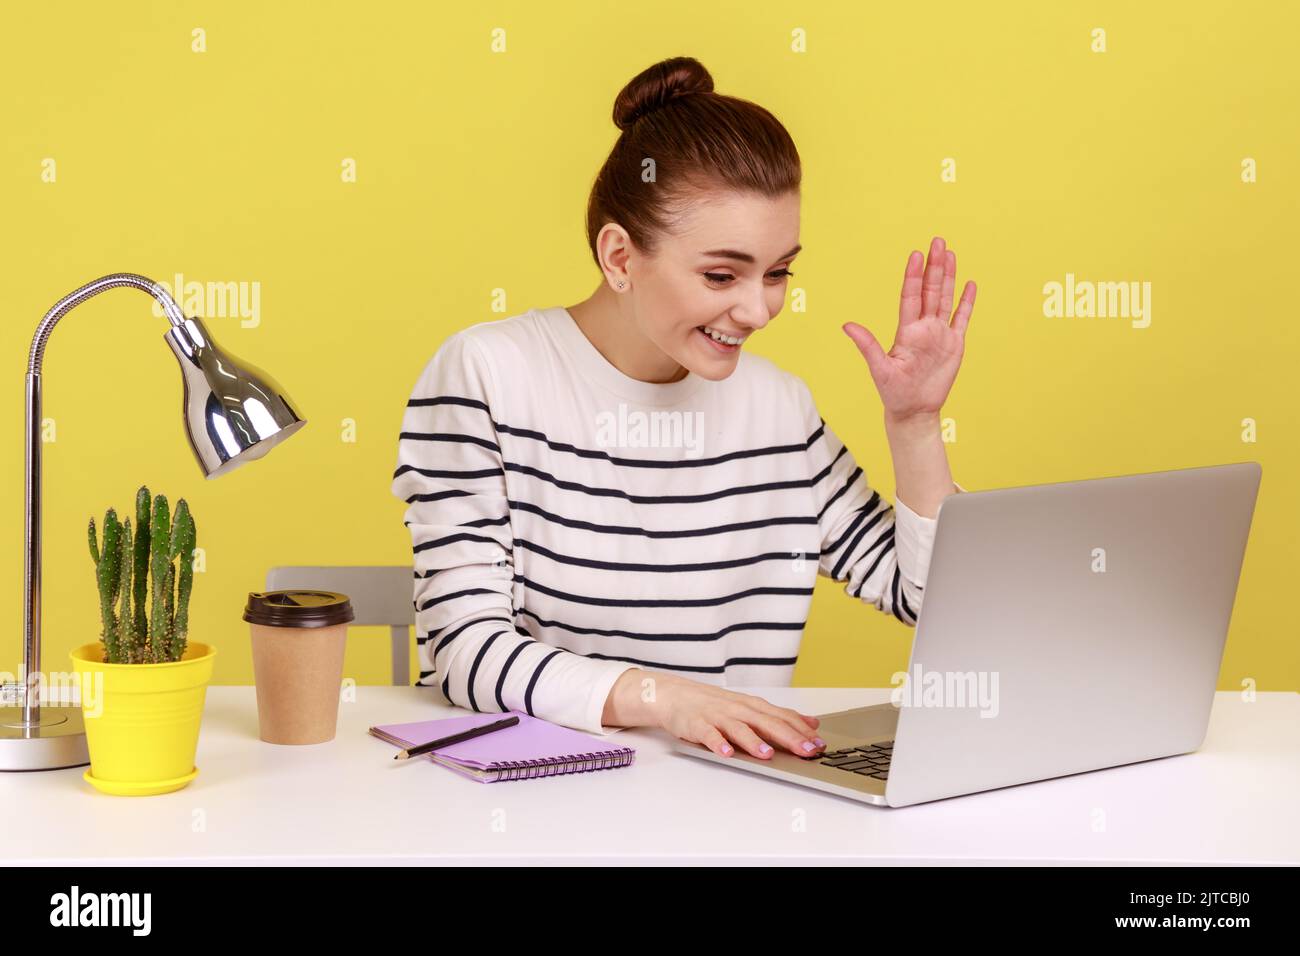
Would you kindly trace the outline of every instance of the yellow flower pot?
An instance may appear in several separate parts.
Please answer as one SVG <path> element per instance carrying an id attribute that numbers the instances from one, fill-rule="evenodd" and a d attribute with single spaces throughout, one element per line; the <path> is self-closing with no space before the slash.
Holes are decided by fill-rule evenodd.
<path id="1" fill-rule="evenodd" d="M 83 774 L 85 780 L 103 792 L 118 795 L 152 795 L 178 790 L 189 784 L 199 772 L 194 764 L 207 684 L 211 678 L 216 649 L 206 644 L 190 642 L 180 661 L 148 664 L 106 664 L 104 643 L 97 641 L 71 651 L 72 665 L 81 682 L 81 703 L 91 767 Z"/>

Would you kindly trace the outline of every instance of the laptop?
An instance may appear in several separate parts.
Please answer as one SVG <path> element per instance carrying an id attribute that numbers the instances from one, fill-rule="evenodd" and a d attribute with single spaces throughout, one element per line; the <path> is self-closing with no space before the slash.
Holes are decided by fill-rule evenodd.
<path id="1" fill-rule="evenodd" d="M 700 744 L 675 739 L 674 751 L 874 805 L 899 807 L 1196 751 L 1205 737 L 1262 471 L 1260 463 L 1250 462 L 953 494 L 941 504 L 926 586 L 905 679 L 899 676 L 889 702 L 819 715 L 824 753 L 807 759 L 779 748 L 765 761 L 737 749 L 732 757 L 721 757 Z"/>

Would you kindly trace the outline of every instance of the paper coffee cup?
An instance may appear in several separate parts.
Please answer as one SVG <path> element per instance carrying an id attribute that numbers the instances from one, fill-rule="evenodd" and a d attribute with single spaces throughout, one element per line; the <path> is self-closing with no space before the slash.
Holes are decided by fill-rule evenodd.
<path id="1" fill-rule="evenodd" d="M 311 744 L 327 742 L 335 738 L 348 623 L 355 617 L 347 595 L 329 591 L 296 589 L 250 593 L 242 619 L 250 623 L 260 740 L 278 744 Z"/>

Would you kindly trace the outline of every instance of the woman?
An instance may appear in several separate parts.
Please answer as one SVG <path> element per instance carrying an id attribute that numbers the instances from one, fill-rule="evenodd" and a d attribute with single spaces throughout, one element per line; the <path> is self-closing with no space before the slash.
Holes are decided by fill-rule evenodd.
<path id="1" fill-rule="evenodd" d="M 777 119 L 755 104 L 714 93 L 710 74 L 693 58 L 671 58 L 642 72 L 617 96 L 613 116 L 622 133 L 594 184 L 587 211 L 588 240 L 604 279 L 590 297 L 573 306 L 544 308 L 466 328 L 447 339 L 421 373 L 405 412 L 392 491 L 409 505 L 422 685 L 437 685 L 454 704 L 480 711 L 518 710 L 597 734 L 628 726 L 656 726 L 729 757 L 736 747 L 768 759 L 775 744 L 803 757 L 823 752 L 815 718 L 727 687 L 789 684 L 818 572 L 845 584 L 846 593 L 913 627 L 919 612 L 939 503 L 955 490 L 939 431 L 939 413 L 959 367 L 976 288 L 969 282 L 951 321 L 956 256 L 936 237 L 925 266 L 915 251 L 906 265 L 896 342 L 887 354 L 865 327 L 846 323 L 882 399 L 895 472 L 897 508 L 881 498 L 820 416 L 804 381 L 743 348 L 781 310 L 798 242 L 800 165 L 795 145 Z"/>

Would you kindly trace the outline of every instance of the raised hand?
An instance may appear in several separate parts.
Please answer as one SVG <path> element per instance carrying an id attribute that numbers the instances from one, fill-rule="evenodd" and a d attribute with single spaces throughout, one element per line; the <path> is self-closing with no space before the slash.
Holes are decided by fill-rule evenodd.
<path id="1" fill-rule="evenodd" d="M 906 265 L 899 309 L 899 323 L 891 349 L 886 353 L 869 330 L 853 322 L 842 327 L 863 354 L 889 420 L 900 421 L 937 416 L 950 391 L 961 362 L 966 330 L 975 303 L 976 285 L 968 280 L 954 315 L 952 310 L 956 273 L 956 253 L 946 248 L 942 237 L 934 237 L 923 272 L 921 252 L 913 250 Z"/>

